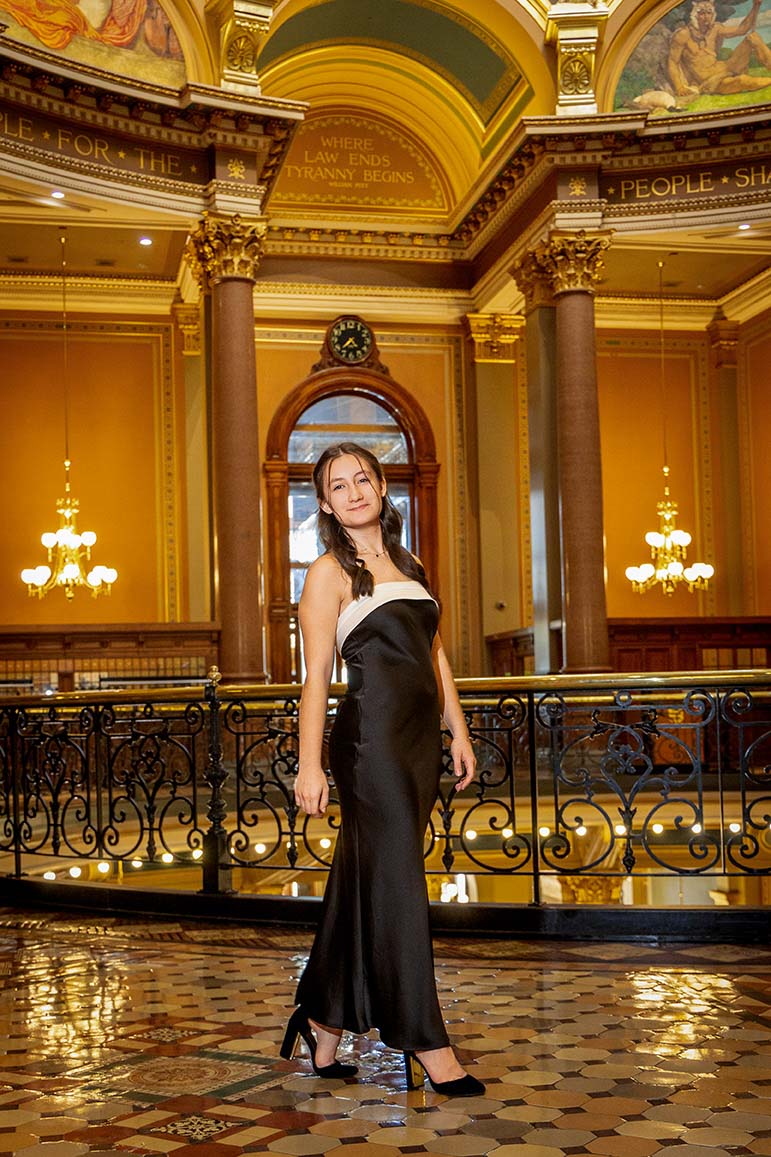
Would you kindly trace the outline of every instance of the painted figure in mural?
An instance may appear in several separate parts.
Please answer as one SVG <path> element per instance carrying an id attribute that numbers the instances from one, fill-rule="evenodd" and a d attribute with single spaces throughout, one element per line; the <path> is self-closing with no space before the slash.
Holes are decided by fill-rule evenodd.
<path id="1" fill-rule="evenodd" d="M 765 88 L 771 85 L 771 51 L 760 36 L 755 27 L 762 0 L 753 0 L 751 11 L 740 21 L 720 23 L 717 19 L 716 10 L 712 0 L 694 0 L 688 24 L 681 28 L 672 36 L 668 58 L 668 75 L 677 97 L 691 97 L 700 94 L 735 94 Z M 719 59 L 723 40 L 744 37 L 739 44 L 726 59 Z M 753 63 L 761 66 L 769 72 L 761 76 L 748 74 L 746 70 Z"/>
<path id="2" fill-rule="evenodd" d="M 165 15 L 155 0 L 71 0 L 0 0 L 0 10 L 8 13 L 22 26 L 30 31 L 45 47 L 55 51 L 65 50 L 76 35 L 117 48 L 131 48 L 141 38 L 157 54 L 181 59 L 181 50 Z M 164 25 L 163 31 L 159 27 L 159 22 Z"/>

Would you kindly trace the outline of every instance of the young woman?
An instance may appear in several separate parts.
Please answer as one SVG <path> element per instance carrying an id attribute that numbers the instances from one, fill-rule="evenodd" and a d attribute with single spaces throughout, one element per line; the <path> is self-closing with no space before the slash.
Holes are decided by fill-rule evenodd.
<path id="1" fill-rule="evenodd" d="M 322 760 L 322 742 L 336 645 L 348 668 L 348 692 L 339 706 L 330 739 L 330 765 L 340 802 L 342 821 L 314 944 L 297 992 L 297 1007 L 289 1023 L 280 1055 L 290 1058 L 303 1037 L 318 1075 L 333 1077 L 354 1076 L 356 1068 L 334 1060 L 343 1029 L 360 1035 L 377 1026 L 384 1044 L 404 1052 L 408 1087 L 419 1087 L 426 1074 L 435 1090 L 452 1096 L 479 1095 L 485 1086 L 463 1070 L 450 1046 L 437 998 L 422 848 L 441 773 L 440 715 L 453 735 L 451 750 L 458 791 L 474 778 L 475 759 L 449 664 L 436 631 L 439 613 L 420 562 L 401 546 L 401 516 L 390 501 L 381 465 L 369 451 L 351 442 L 327 448 L 313 470 L 319 505 L 319 533 L 326 552 L 309 567 L 299 608 L 307 673 L 300 708 L 300 753 L 294 798 L 308 816 L 324 816 L 330 792 Z"/>

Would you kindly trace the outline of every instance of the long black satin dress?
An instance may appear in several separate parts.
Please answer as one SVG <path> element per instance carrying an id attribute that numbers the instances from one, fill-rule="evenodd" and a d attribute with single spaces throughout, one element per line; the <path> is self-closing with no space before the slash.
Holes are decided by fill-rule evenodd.
<path id="1" fill-rule="evenodd" d="M 337 641 L 348 670 L 348 692 L 339 705 L 330 738 L 330 766 L 340 802 L 342 820 L 314 944 L 295 999 L 315 1022 L 361 1034 L 376 1026 L 385 1045 L 404 1051 L 439 1049 L 449 1043 L 437 997 L 423 857 L 425 832 L 438 789 L 441 767 L 440 709 L 431 649 L 439 618 L 437 604 L 417 581 L 377 583 L 373 596 L 361 598 L 344 609 L 338 624 Z"/>

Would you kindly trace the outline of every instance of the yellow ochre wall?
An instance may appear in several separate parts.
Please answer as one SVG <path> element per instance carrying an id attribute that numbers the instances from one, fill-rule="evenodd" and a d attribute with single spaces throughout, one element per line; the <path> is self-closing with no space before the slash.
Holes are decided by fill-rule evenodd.
<path id="1" fill-rule="evenodd" d="M 0 477 L 6 502 L 0 561 L 0 606 L 4 625 L 184 621 L 187 613 L 184 419 L 182 358 L 172 356 L 170 322 L 77 317 L 69 335 L 72 485 L 84 513 L 78 525 L 98 533 L 93 561 L 117 567 L 120 577 L 109 600 L 78 597 L 69 604 L 56 592 L 40 602 L 29 598 L 18 576 L 22 568 L 46 561 L 39 534 L 57 526 L 54 504 L 63 491 L 62 332 L 57 318 L 0 316 Z M 655 506 L 662 493 L 663 436 L 658 334 L 605 329 L 597 335 L 609 615 L 631 617 L 771 613 L 771 456 L 768 452 L 771 406 L 767 367 L 771 362 L 771 324 L 762 317 L 741 330 L 738 351 L 738 478 L 727 477 L 708 340 L 704 333 L 667 333 L 665 344 L 667 438 L 673 495 L 680 507 L 680 523 L 695 536 L 688 557 L 713 562 L 718 573 L 707 595 L 634 595 L 623 570 L 646 559 L 645 531 L 655 528 Z M 451 652 L 462 645 L 470 608 L 479 606 L 472 561 L 477 525 L 470 474 L 476 458 L 467 418 L 475 398 L 465 375 L 460 334 L 453 327 L 374 325 L 382 356 L 395 381 L 415 397 L 432 425 L 440 468 L 438 489 L 440 585 L 444 606 L 443 632 Z M 326 324 L 259 321 L 257 327 L 257 388 L 262 456 L 272 416 L 286 395 L 307 377 L 318 358 Z M 729 488 L 740 489 L 743 599 L 740 611 L 729 611 L 719 547 L 725 528 Z M 526 511 L 525 479 L 510 495 L 511 508 Z M 511 444 L 512 458 L 518 460 L 524 443 Z M 482 560 L 495 544 L 481 542 Z"/>
<path id="2" fill-rule="evenodd" d="M 679 505 L 678 525 L 693 534 L 688 559 L 717 563 L 703 524 L 711 518 L 714 495 L 704 487 L 711 483 L 710 454 L 700 443 L 699 433 L 709 424 L 706 338 L 702 335 L 666 334 L 663 393 L 661 384 L 659 335 L 605 331 L 596 338 L 601 435 L 608 616 L 617 617 L 691 616 L 710 613 L 706 596 L 682 589 L 667 597 L 657 589 L 637 595 L 625 575 L 625 567 L 649 561 L 650 549 L 643 539 L 648 530 L 658 530 L 657 503 L 663 496 L 665 439 L 672 497 Z"/>
<path id="3" fill-rule="evenodd" d="M 771 312 L 749 325 L 739 352 L 739 395 L 741 403 L 739 437 L 741 484 L 746 509 L 743 521 L 743 555 L 746 560 L 744 594 L 749 614 L 771 615 L 771 369 Z"/>
<path id="4" fill-rule="evenodd" d="M 39 534 L 59 527 L 56 502 L 64 493 L 64 422 L 63 345 L 60 321 L 25 317 L 22 324 L 7 317 L 0 319 L 0 413 L 0 477 L 5 498 L 0 570 L 0 603 L 4 625 L 152 622 L 168 619 L 170 585 L 179 617 L 183 591 L 170 563 L 175 551 L 184 547 L 184 529 L 177 514 L 181 484 L 174 451 L 177 438 L 169 350 L 170 327 L 134 322 L 129 326 L 106 318 L 91 322 L 87 333 L 80 318 L 70 323 L 68 342 L 69 419 L 72 494 L 80 501 L 79 530 L 92 529 L 98 534 L 91 561 L 116 567 L 119 577 L 109 597 L 93 598 L 80 591 L 69 604 L 58 590 L 39 600 L 30 598 L 20 579 L 21 568 L 47 562 Z"/>
<path id="5" fill-rule="evenodd" d="M 666 333 L 664 345 L 664 388 L 662 392 L 659 334 L 609 330 L 598 333 L 597 342 L 607 579 L 607 604 L 609 617 L 762 615 L 771 613 L 771 536 L 771 456 L 767 450 L 771 424 L 771 392 L 768 388 L 768 367 L 771 362 L 770 315 L 739 331 L 738 370 L 728 374 L 728 383 L 717 381 L 706 333 Z M 711 562 L 717 571 L 708 591 L 691 594 L 685 589 L 666 597 L 657 588 L 637 596 L 623 571 L 649 559 L 644 533 L 658 528 L 656 505 L 663 495 L 663 463 L 665 431 L 672 498 L 679 504 L 678 525 L 692 534 L 687 560 Z M 738 442 L 732 459 L 721 414 L 721 405 L 738 407 Z M 738 560 L 725 558 L 726 520 L 736 518 L 742 523 L 737 538 Z M 743 594 L 739 607 L 729 603 L 728 570 L 731 565 L 743 576 Z"/>

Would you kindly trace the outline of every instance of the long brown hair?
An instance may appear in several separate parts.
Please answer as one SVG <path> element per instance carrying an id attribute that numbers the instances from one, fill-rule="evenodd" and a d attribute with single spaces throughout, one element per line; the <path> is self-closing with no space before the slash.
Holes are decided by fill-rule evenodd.
<path id="1" fill-rule="evenodd" d="M 320 540 L 326 551 L 334 556 L 351 580 L 353 597 L 372 595 L 374 588 L 374 578 L 362 558 L 358 557 L 353 540 L 334 515 L 326 513 L 320 506 L 318 513 L 318 531 Z M 403 518 L 386 493 L 381 500 L 380 521 L 384 549 L 396 567 L 406 578 L 417 580 L 431 594 L 424 567 L 401 544 Z M 350 455 L 370 467 L 380 485 L 385 481 L 380 461 L 367 449 L 353 442 L 342 442 L 326 448 L 314 466 L 313 479 L 319 501 L 328 503 L 327 487 L 330 463 L 343 455 Z"/>

